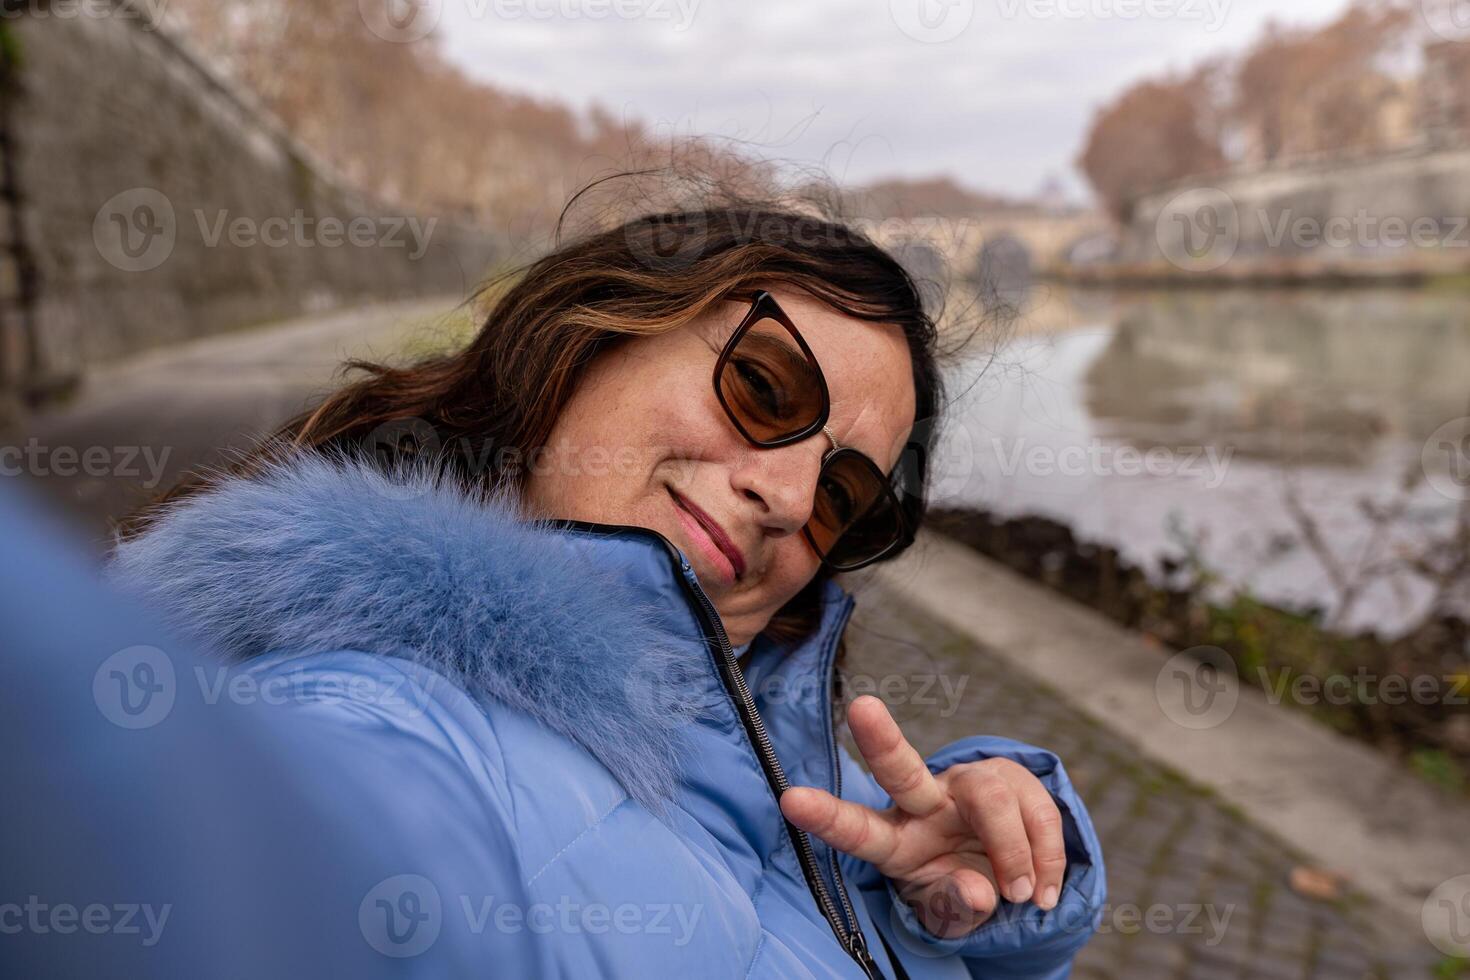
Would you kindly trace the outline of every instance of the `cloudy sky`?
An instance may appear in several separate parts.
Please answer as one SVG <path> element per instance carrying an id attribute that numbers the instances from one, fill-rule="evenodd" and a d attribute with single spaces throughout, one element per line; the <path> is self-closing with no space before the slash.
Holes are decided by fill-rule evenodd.
<path id="1" fill-rule="evenodd" d="M 752 142 L 768 157 L 822 166 L 837 179 L 859 182 L 882 176 L 951 174 L 969 186 L 1014 194 L 1030 194 L 1053 174 L 1078 198 L 1086 192 L 1072 164 L 1093 110 L 1139 76 L 1189 65 L 1202 56 L 1241 48 L 1275 15 L 1296 23 L 1322 23 L 1347 6 L 1342 0 L 1183 0 L 536 0 L 440 0 L 437 35 L 452 58 L 479 78 L 583 107 L 593 103 L 667 133 L 707 133 Z"/>

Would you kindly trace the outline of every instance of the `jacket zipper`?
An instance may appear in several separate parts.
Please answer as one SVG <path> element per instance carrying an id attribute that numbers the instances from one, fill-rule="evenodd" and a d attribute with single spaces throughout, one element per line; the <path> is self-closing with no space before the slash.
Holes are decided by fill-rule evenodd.
<path id="1" fill-rule="evenodd" d="M 851 926 L 851 936 L 857 947 L 849 951 L 866 967 L 872 963 L 871 972 L 880 975 L 868 952 L 859 922 L 852 907 L 844 885 L 836 850 L 828 846 L 829 863 L 844 915 Z M 841 799 L 842 776 L 834 720 L 831 715 L 831 706 L 834 693 L 832 689 L 832 671 L 829 665 L 824 683 L 825 696 L 823 714 L 830 740 L 829 745 L 829 757 L 834 783 L 834 795 Z"/>
<path id="2" fill-rule="evenodd" d="M 834 851 L 828 850 L 835 886 L 841 901 L 841 910 L 834 901 L 820 870 L 814 849 L 807 833 L 786 821 L 801 867 L 817 903 L 842 946 L 863 970 L 869 980 L 883 980 L 883 974 L 870 954 L 859 924 L 848 899 Z M 740 715 L 778 801 L 790 786 L 733 652 L 721 620 L 711 601 L 698 585 L 689 581 L 681 572 L 680 578 L 703 610 L 707 624 L 713 626 L 721 651 L 721 673 L 732 693 Z M 840 792 L 840 772 L 836 789 Z M 832 751 L 836 751 L 834 733 Z M 671 556 L 677 558 L 676 550 Z"/>
<path id="3" fill-rule="evenodd" d="M 550 525 L 604 534 L 625 531 L 654 536 L 664 546 L 675 566 L 676 576 L 701 610 L 704 625 L 718 643 L 720 651 L 719 671 L 778 802 L 790 786 L 733 652 L 721 618 L 702 588 L 682 573 L 682 556 L 676 547 L 660 533 L 649 528 L 565 519 L 549 520 Z M 846 892 L 835 852 L 829 848 L 830 867 L 841 902 L 840 911 L 824 880 L 809 835 L 789 822 L 785 821 L 810 891 L 841 945 L 871 980 L 886 980 L 872 957 Z M 836 756 L 836 736 L 833 730 L 830 749 L 837 793 L 840 797 L 841 778 Z"/>

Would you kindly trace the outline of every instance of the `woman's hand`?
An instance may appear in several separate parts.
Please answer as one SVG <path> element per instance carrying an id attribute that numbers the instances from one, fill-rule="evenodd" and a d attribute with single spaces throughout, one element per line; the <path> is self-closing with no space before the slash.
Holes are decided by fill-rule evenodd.
<path id="1" fill-rule="evenodd" d="M 848 718 L 854 740 L 879 785 L 893 798 L 895 805 L 881 812 L 812 787 L 792 787 L 780 800 L 782 811 L 792 823 L 839 850 L 871 863 L 892 882 L 932 935 L 954 939 L 971 931 L 991 917 L 1001 894 L 1012 903 L 1034 899 L 1043 910 L 1056 906 L 1066 864 L 1060 813 L 1049 792 L 1031 772 L 1011 760 L 993 759 L 955 765 L 936 776 L 932 775 L 879 698 L 864 695 L 850 704 Z"/>

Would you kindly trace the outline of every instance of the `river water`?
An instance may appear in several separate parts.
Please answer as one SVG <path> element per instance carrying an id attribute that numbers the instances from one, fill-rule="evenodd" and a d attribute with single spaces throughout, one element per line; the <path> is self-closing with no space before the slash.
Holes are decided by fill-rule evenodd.
<path id="1" fill-rule="evenodd" d="M 1435 590 L 1400 563 L 1452 529 L 1470 478 L 1470 295 L 1401 290 L 1188 291 L 1103 295 L 1050 288 L 1041 303 L 1033 300 L 1002 340 L 988 333 L 949 374 L 953 404 L 938 458 L 932 499 L 938 504 L 981 506 L 1007 516 L 1037 514 L 1064 521 L 1081 539 L 1109 543 L 1159 577 L 1159 558 L 1193 547 L 1220 578 L 1220 592 L 1238 589 L 1291 608 L 1319 608 L 1343 626 L 1396 633 L 1420 618 Z M 1357 582 L 1359 595 L 1345 604 L 1342 584 Z M 1392 520 L 1374 520 L 1374 508 L 1394 510 Z"/>

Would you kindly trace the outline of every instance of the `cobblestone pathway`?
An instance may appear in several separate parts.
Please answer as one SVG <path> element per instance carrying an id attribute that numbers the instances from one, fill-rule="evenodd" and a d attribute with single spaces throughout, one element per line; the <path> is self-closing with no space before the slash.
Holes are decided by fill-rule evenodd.
<path id="1" fill-rule="evenodd" d="M 1077 959 L 1074 978 L 1187 978 L 1191 980 L 1432 977 L 1440 957 L 1420 934 L 1388 938 L 1365 927 L 1375 910 L 1356 895 L 1325 903 L 1298 895 L 1287 883 L 1292 867 L 1305 863 L 1286 846 L 1180 775 L 1136 757 L 1127 744 L 1104 728 L 1074 714 L 1056 695 L 948 628 L 919 615 L 872 581 L 857 587 L 858 607 L 848 630 L 848 698 L 869 692 L 882 695 L 914 745 L 925 755 L 958 737 L 980 733 L 1008 736 L 1050 748 L 1062 758 L 1102 837 L 1109 887 L 1108 905 L 1101 929 Z"/>

